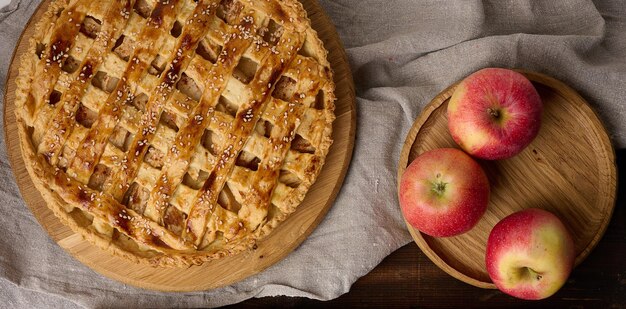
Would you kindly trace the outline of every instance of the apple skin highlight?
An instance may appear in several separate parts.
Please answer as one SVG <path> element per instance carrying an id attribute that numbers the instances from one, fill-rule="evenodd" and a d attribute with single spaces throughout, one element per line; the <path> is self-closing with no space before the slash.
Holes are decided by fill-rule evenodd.
<path id="1" fill-rule="evenodd" d="M 507 216 L 495 225 L 488 238 L 485 261 L 488 273 L 493 282 L 502 292 L 518 298 L 529 300 L 536 300 L 546 298 L 554 294 L 563 286 L 572 270 L 575 258 L 574 244 L 571 235 L 558 217 L 547 211 L 534 208 L 530 208 Z"/>
<path id="2" fill-rule="evenodd" d="M 505 159 L 515 156 L 528 146 L 537 135 L 541 126 L 542 102 L 537 91 L 529 80 L 523 75 L 512 70 L 497 68 L 486 68 L 473 73 L 459 83 L 448 104 L 447 112 L 449 128 L 452 137 L 459 146 L 471 155 L 482 159 L 493 160 Z"/>
<path id="3" fill-rule="evenodd" d="M 440 148 L 423 153 L 412 162 L 402 176 L 399 188 L 399 197 L 401 209 L 407 222 L 417 229 L 426 234 L 436 237 L 447 237 L 461 234 L 471 229 L 480 219 L 484 213 L 488 204 L 490 192 L 489 182 L 487 177 L 479 164 L 461 150 L 450 148 Z"/>

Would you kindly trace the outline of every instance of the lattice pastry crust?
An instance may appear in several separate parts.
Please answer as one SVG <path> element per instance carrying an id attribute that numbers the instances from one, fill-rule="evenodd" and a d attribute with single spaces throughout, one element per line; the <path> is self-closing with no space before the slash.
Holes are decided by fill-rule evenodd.
<path id="1" fill-rule="evenodd" d="M 326 52 L 300 3 L 294 0 L 225 0 L 221 1 L 167 0 L 125 0 L 115 1 L 55 0 L 36 26 L 36 32 L 30 40 L 30 50 L 22 56 L 15 103 L 22 153 L 31 178 L 57 217 L 76 232 L 106 250 L 137 262 L 145 262 L 160 266 L 186 266 L 233 254 L 252 247 L 297 208 L 319 173 L 331 144 L 332 122 L 334 118 L 334 86 Z"/>

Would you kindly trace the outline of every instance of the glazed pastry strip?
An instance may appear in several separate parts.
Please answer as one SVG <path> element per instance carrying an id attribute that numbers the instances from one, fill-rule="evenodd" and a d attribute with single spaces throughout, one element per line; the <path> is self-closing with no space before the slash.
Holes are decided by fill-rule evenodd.
<path id="1" fill-rule="evenodd" d="M 31 88 L 35 106 L 35 113 L 32 118 L 36 120 L 41 110 L 45 108 L 44 104 L 51 104 L 50 97 L 62 71 L 62 67 L 64 60 L 68 57 L 68 53 L 75 43 L 75 38 L 79 33 L 81 26 L 80 22 L 86 17 L 86 8 L 83 2 L 79 2 L 63 11 L 57 22 L 57 26 L 53 31 L 48 45 L 41 56 L 41 60 L 36 65 Z M 34 132 L 33 137 L 35 144 L 39 143 L 44 131 L 45 126 L 35 126 L 41 129 Z M 45 122 L 45 119 L 40 120 Z"/>
<path id="2" fill-rule="evenodd" d="M 294 14 L 290 11 L 285 11 L 280 4 L 276 1 L 255 1 L 254 5 L 258 7 L 258 10 L 263 12 L 268 15 L 272 18 L 278 23 L 284 26 L 295 27 L 290 31 L 297 32 L 304 32 L 306 29 L 305 25 L 307 24 L 306 17 L 300 15 Z M 245 3 L 247 1 L 241 1 Z"/>
<path id="3" fill-rule="evenodd" d="M 225 88 L 232 71 L 251 42 L 243 38 L 249 36 L 256 30 L 250 17 L 244 17 L 241 21 L 241 26 L 233 29 L 232 36 L 230 32 L 223 48 L 224 52 L 219 55 L 215 64 L 211 69 L 206 77 L 203 94 L 199 103 L 191 112 L 186 125 L 180 128 L 172 146 L 168 151 L 166 160 L 156 184 L 151 192 L 144 214 L 158 222 L 162 222 L 164 213 L 168 206 L 168 202 L 175 190 L 180 184 L 189 166 L 191 157 L 196 151 L 196 147 L 199 143 L 205 130 L 211 122 L 212 115 L 220 97 Z"/>
<path id="4" fill-rule="evenodd" d="M 68 169 L 68 174 L 84 183 L 88 181 L 104 149 L 113 129 L 120 119 L 123 105 L 132 100 L 139 80 L 143 75 L 158 51 L 163 36 L 168 35 L 161 29 L 169 29 L 175 20 L 175 13 L 181 2 L 174 0 L 167 3 L 159 1 L 156 6 L 142 31 L 133 54 L 129 59 L 128 64 L 117 85 L 108 97 L 98 114 L 98 118 L 92 126 L 76 150 L 76 155 L 70 163 Z M 124 191 L 122 187 L 120 190 L 116 190 L 114 196 L 120 199 Z"/>
<path id="5" fill-rule="evenodd" d="M 280 95 L 285 101 L 274 99 L 278 102 L 270 105 L 280 107 L 265 113 L 266 117 L 271 115 L 274 128 L 272 129 L 268 147 L 264 149 L 263 155 L 256 155 L 263 160 L 259 163 L 258 170 L 251 182 L 253 186 L 245 193 L 245 199 L 239 212 L 239 216 L 246 221 L 246 226 L 250 222 L 260 222 L 268 215 L 268 208 L 273 200 L 273 191 L 279 184 L 279 177 L 281 168 L 293 173 L 303 181 L 310 181 L 307 176 L 314 173 L 299 170 L 290 165 L 298 162 L 293 162 L 294 156 L 301 160 L 320 160 L 313 154 L 303 154 L 291 149 L 293 145 L 291 144 L 302 124 L 307 124 L 307 113 L 318 113 L 312 106 L 315 102 L 317 94 L 328 81 L 321 73 L 323 69 L 315 62 L 309 60 L 305 57 L 298 56 L 283 75 L 297 81 L 298 88 L 289 95 Z M 317 149 L 321 140 L 317 139 L 311 143 Z M 313 136 L 308 132 L 302 132 L 307 139 Z M 291 212 L 291 209 L 279 209 L 284 212 Z M 252 203 L 253 200 L 260 200 L 259 204 Z M 250 226 L 251 230 L 257 226 Z M 250 207 L 254 204 L 258 207 Z"/>
<path id="6" fill-rule="evenodd" d="M 289 93 L 278 94 L 281 84 L 277 85 L 273 92 L 274 97 L 281 97 L 270 104 L 271 109 L 267 109 L 263 117 L 272 122 L 273 126 L 267 145 L 261 149 L 262 153 L 258 153 L 259 149 L 251 148 L 251 152 L 261 159 L 257 169 L 249 183 L 251 184 L 242 195 L 244 197 L 238 215 L 243 220 L 246 227 L 252 230 L 256 229 L 259 225 L 251 225 L 261 223 L 268 217 L 270 205 L 276 201 L 278 210 L 285 214 L 293 212 L 294 208 L 283 206 L 283 202 L 292 193 L 293 189 L 280 182 L 281 170 L 289 171 L 299 178 L 301 182 L 311 183 L 311 175 L 316 175 L 319 161 L 324 159 L 313 153 L 301 153 L 293 149 L 299 147 L 291 144 L 298 132 L 307 139 L 315 137 L 309 133 L 312 115 L 319 116 L 319 112 L 313 106 L 316 102 L 318 92 L 328 85 L 329 80 L 323 68 L 307 57 L 297 56 L 283 75 L 295 81 L 298 89 L 289 89 Z M 322 138 L 311 139 L 310 147 L 314 147 L 316 153 Z M 297 160 L 315 169 L 303 170 L 294 167 L 298 165 Z M 278 194 L 274 195 L 274 190 L 278 190 Z"/>
<path id="7" fill-rule="evenodd" d="M 192 16 L 183 29 L 178 41 L 176 51 L 161 75 L 161 80 L 146 106 L 146 111 L 139 124 L 139 130 L 135 136 L 124 159 L 124 165 L 113 174 L 105 185 L 105 189 L 113 195 L 116 199 L 121 200 L 124 194 L 136 176 L 151 141 L 154 136 L 165 104 L 173 91 L 175 83 L 180 79 L 182 73 L 190 62 L 198 43 L 208 31 L 209 21 L 212 17 L 216 6 L 214 2 L 201 1 L 196 7 Z"/>
<path id="8" fill-rule="evenodd" d="M 227 143 L 218 153 L 218 162 L 210 173 L 208 178 L 198 193 L 186 221 L 186 227 L 183 233 L 185 240 L 199 246 L 202 242 L 207 229 L 207 223 L 212 215 L 217 203 L 218 196 L 226 181 L 233 168 L 236 158 L 251 134 L 260 116 L 270 99 L 270 95 L 272 88 L 278 80 L 286 67 L 296 55 L 298 49 L 304 38 L 300 36 L 292 39 L 281 39 L 276 47 L 277 53 L 270 52 L 263 61 L 250 84 L 255 86 L 249 102 L 240 107 L 236 115 L 231 132 L 228 136 Z M 284 55 L 289 55 L 286 59 Z"/>
<path id="9" fill-rule="evenodd" d="M 318 90 L 327 93 L 332 92 L 332 78 L 326 68 L 317 63 L 314 59 L 302 56 L 298 56 L 297 60 L 293 61 L 296 63 L 283 75 L 294 79 L 301 83 L 315 83 Z M 323 126 L 327 117 L 334 117 L 334 115 L 325 115 L 323 110 L 318 109 L 313 106 L 309 106 L 302 118 L 302 125 L 297 130 L 298 133 L 312 144 L 317 149 L 322 141 L 323 130 L 314 130 Z M 316 103 L 311 100 L 311 104 Z M 318 94 L 310 94 L 315 96 Z M 310 86 L 313 90 L 313 85 Z"/>
<path id="10" fill-rule="evenodd" d="M 89 84 L 103 61 L 107 51 L 111 48 L 117 37 L 122 33 L 125 23 L 128 18 L 128 13 L 132 8 L 134 1 L 126 1 L 113 1 L 108 9 L 104 19 L 105 21 L 93 44 L 79 68 L 75 73 L 67 92 L 63 93 L 61 99 L 55 106 L 55 111 L 42 140 L 38 147 L 38 153 L 43 155 L 49 160 L 51 165 L 56 165 L 58 160 L 58 156 L 67 138 L 71 133 L 74 127 L 74 123 L 73 119 Z"/>
<path id="11" fill-rule="evenodd" d="M 294 98 L 301 96 L 300 93 L 296 93 L 293 98 L 296 103 L 285 103 L 282 109 L 282 114 L 271 131 L 271 135 L 269 139 L 269 147 L 259 163 L 258 169 L 250 183 L 252 184 L 244 194 L 244 201 L 242 207 L 239 211 L 239 216 L 250 230 L 254 230 L 258 226 L 251 226 L 249 222 L 255 222 L 259 224 L 264 220 L 268 213 L 268 209 L 272 193 L 278 182 L 281 167 L 282 167 L 291 142 L 295 136 L 295 130 L 300 124 L 300 119 L 306 108 Z"/>

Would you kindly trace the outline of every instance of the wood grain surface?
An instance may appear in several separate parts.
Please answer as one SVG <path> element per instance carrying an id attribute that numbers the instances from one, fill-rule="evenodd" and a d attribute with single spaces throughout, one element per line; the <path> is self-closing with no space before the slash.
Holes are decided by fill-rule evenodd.
<path id="1" fill-rule="evenodd" d="M 511 213 L 530 207 L 543 208 L 556 214 L 571 232 L 574 240 L 576 253 L 576 264 L 580 263 L 596 245 L 606 230 L 615 204 L 617 178 L 614 151 L 607 133 L 600 120 L 584 99 L 568 86 L 557 80 L 539 73 L 522 72 L 536 87 L 542 99 L 544 107 L 541 129 L 536 139 L 521 153 L 511 159 L 495 161 L 478 160 L 490 180 L 491 194 L 487 211 L 475 227 L 466 233 L 455 237 L 437 238 L 421 233 L 406 223 L 409 230 L 417 244 L 430 259 L 447 273 L 460 280 L 481 288 L 495 288 L 485 269 L 485 251 L 487 239 L 492 228 L 500 220 Z M 454 84 L 435 97 L 424 109 L 409 132 L 399 160 L 398 180 L 412 160 L 425 151 L 442 147 L 457 147 L 449 133 L 446 113 L 448 100 L 456 88 Z"/>
<path id="2" fill-rule="evenodd" d="M 34 30 L 35 23 L 51 1 L 45 0 L 40 5 L 26 27 L 15 50 L 7 78 L 5 93 L 4 118 L 5 139 L 7 143 L 7 152 L 22 196 L 38 220 L 54 241 L 76 258 L 99 273 L 122 282 L 143 288 L 166 291 L 192 291 L 212 289 L 234 283 L 259 272 L 281 260 L 301 243 L 317 226 L 332 205 L 344 179 L 351 158 L 354 142 L 356 123 L 355 97 L 352 77 L 344 49 L 332 23 L 315 0 L 301 0 L 314 27 L 329 52 L 328 58 L 335 75 L 336 91 L 336 119 L 333 126 L 333 144 L 326 159 L 326 163 L 318 178 L 297 210 L 265 239 L 259 242 L 256 249 L 233 256 L 185 269 L 156 269 L 152 267 L 133 263 L 119 257 L 113 256 L 91 244 L 62 224 L 47 207 L 40 194 L 34 187 L 22 160 L 15 121 L 13 101 L 20 54 L 27 49 L 28 39 Z"/>

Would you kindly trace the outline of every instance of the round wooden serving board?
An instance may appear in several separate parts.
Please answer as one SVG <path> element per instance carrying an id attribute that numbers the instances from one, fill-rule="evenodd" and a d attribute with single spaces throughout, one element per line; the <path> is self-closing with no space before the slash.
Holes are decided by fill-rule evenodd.
<path id="1" fill-rule="evenodd" d="M 615 203 L 616 191 L 616 169 L 614 151 L 607 133 L 598 117 L 583 98 L 572 89 L 558 80 L 539 73 L 520 71 L 533 82 L 543 101 L 542 127 L 536 139 L 520 154 L 510 159 L 498 161 L 479 161 L 490 181 L 491 195 L 487 211 L 475 227 L 465 234 L 447 238 L 435 238 L 419 232 L 407 223 L 408 228 L 418 246 L 436 265 L 455 278 L 480 288 L 495 288 L 486 271 L 485 264 L 485 248 L 490 231 L 497 222 L 509 214 L 530 207 L 547 209 L 560 217 L 573 236 L 577 255 L 576 264 L 580 264 L 602 237 L 610 220 Z M 435 97 L 424 109 L 409 132 L 400 156 L 398 176 L 399 181 L 408 164 L 423 152 L 436 148 L 447 147 L 459 148 L 449 134 L 446 111 L 449 99 L 456 88 L 456 84 L 451 86 Z"/>
<path id="2" fill-rule="evenodd" d="M 334 71 L 334 78 L 336 85 L 336 119 L 333 125 L 333 143 L 321 173 L 304 200 L 294 213 L 265 239 L 258 242 L 257 249 L 185 269 L 175 268 L 156 268 L 133 263 L 108 253 L 91 244 L 62 224 L 47 207 L 39 192 L 35 189 L 22 160 L 14 114 L 14 103 L 15 79 L 18 73 L 19 57 L 28 48 L 28 38 L 33 34 L 35 22 L 48 6 L 51 0 L 46 0 L 41 3 L 26 27 L 15 50 L 7 79 L 5 92 L 4 121 L 5 137 L 12 168 L 23 197 L 37 219 L 55 242 L 80 261 L 99 273 L 122 282 L 142 288 L 165 291 L 195 291 L 211 289 L 231 284 L 260 272 L 282 259 L 304 241 L 321 221 L 333 203 L 342 183 L 352 156 L 355 134 L 356 122 L 355 97 L 351 71 L 341 42 L 332 23 L 315 0 L 301 0 L 315 29 L 329 52 L 328 58 Z"/>

